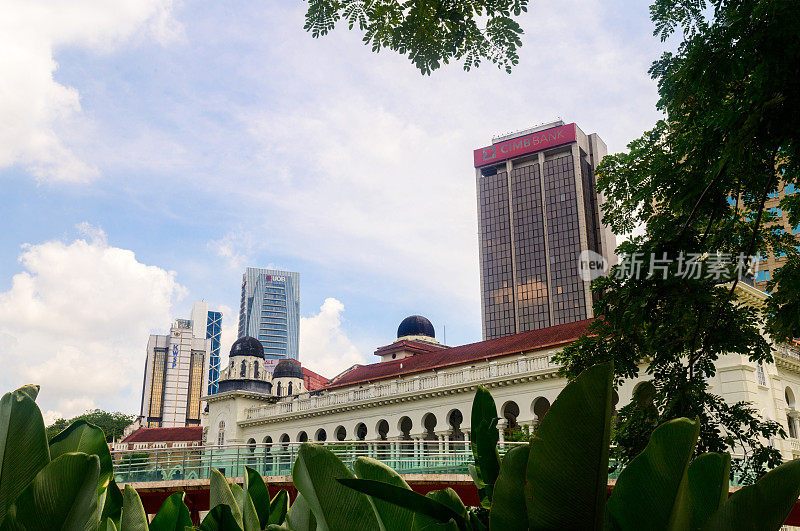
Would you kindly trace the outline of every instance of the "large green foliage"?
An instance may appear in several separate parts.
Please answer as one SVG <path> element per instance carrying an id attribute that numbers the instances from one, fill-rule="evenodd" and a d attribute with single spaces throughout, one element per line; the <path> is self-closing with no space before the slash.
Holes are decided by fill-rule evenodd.
<path id="1" fill-rule="evenodd" d="M 20 432 L 30 441 L 45 440 L 41 415 L 35 405 L 36 388 L 25 388 L 3 396 L 3 468 L 12 473 L 0 475 L 0 486 L 14 497 L 5 507 L 0 530 L 99 529 L 106 531 L 175 531 L 193 529 L 212 531 L 312 531 L 355 529 L 393 531 L 473 531 L 529 529 L 583 528 L 588 529 L 778 529 L 800 496 L 800 460 L 787 463 L 766 474 L 756 484 L 741 489 L 728 499 L 729 454 L 708 453 L 692 460 L 700 427 L 698 420 L 677 419 L 658 426 L 644 449 L 620 474 L 610 498 L 606 502 L 613 366 L 608 363 L 589 368 L 568 384 L 555 401 L 528 444 L 520 444 L 506 453 L 496 473 L 476 472 L 478 487 L 493 494 L 483 500 L 485 507 L 467 508 L 453 489 L 433 491 L 424 496 L 413 491 L 393 469 L 371 458 L 359 457 L 350 471 L 328 448 L 303 443 L 291 473 L 299 495 L 290 507 L 287 491 L 281 491 L 270 500 L 268 485 L 256 470 L 246 467 L 244 486 L 229 482 L 217 469 L 211 469 L 211 509 L 198 528 L 194 528 L 181 492 L 169 496 L 149 523 L 139 495 L 128 484 L 122 494 L 112 480 L 111 460 L 101 429 L 81 421 L 70 426 L 39 451 L 44 459 L 29 482 L 19 487 L 21 473 L 15 470 L 19 455 L 27 456 L 13 439 Z M 474 447 L 475 462 L 493 465 L 499 461 L 496 434 L 497 410 L 489 392 L 481 387 L 474 396 L 472 422 L 484 428 L 486 440 Z M 38 427 L 39 438 L 20 430 L 28 425 Z"/>
<path id="2" fill-rule="evenodd" d="M 490 521 L 493 528 L 504 529 L 737 529 L 741 528 L 778 529 L 800 493 L 800 460 L 784 465 L 767 474 L 756 485 L 745 487 L 727 500 L 730 459 L 727 454 L 706 454 L 692 461 L 700 427 L 698 420 L 678 419 L 660 425 L 642 452 L 621 473 L 606 504 L 608 444 L 610 440 L 612 364 L 603 364 L 587 370 L 567 385 L 551 407 L 531 442 L 508 452 L 502 462 L 499 474 L 494 484 L 490 510 Z M 384 482 L 359 479 L 341 479 L 342 483 L 371 496 L 410 510 L 436 524 L 463 530 L 484 529 L 484 524 L 452 503 L 452 495 L 445 492 L 426 497 Z M 478 390 L 473 407 L 474 420 L 491 420 L 497 413 L 486 407 L 485 390 Z M 773 488 L 783 490 L 767 503 L 765 493 Z M 756 508 L 760 502 L 770 515 L 760 514 Z"/>
<path id="3" fill-rule="evenodd" d="M 476 392 L 471 414 L 471 422 L 472 430 L 471 447 L 474 458 L 474 464 L 471 470 L 483 504 L 487 506 L 491 503 L 493 488 L 498 476 L 500 468 L 500 461 L 497 446 L 499 439 L 497 408 L 492 396 L 485 388 L 479 387 Z"/>
<path id="4" fill-rule="evenodd" d="M 608 475 L 608 443 L 610 435 L 612 402 L 612 365 L 607 363 L 590 368 L 579 378 L 567 385 L 548 411 L 546 418 L 551 417 L 557 421 L 542 422 L 530 444 L 530 452 L 526 474 L 526 505 L 531 528 L 567 527 L 572 528 L 597 528 L 602 522 Z"/>

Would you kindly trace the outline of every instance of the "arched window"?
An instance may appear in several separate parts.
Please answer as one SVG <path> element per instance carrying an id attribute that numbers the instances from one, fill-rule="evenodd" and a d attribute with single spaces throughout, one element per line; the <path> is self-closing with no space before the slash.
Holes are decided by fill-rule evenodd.
<path id="1" fill-rule="evenodd" d="M 247 369 L 246 365 L 246 361 L 243 360 L 241 364 L 240 375 L 242 378 L 246 377 Z"/>
<path id="2" fill-rule="evenodd" d="M 257 361 L 254 364 L 254 370 L 253 377 L 254 379 L 258 379 L 259 377 L 259 365 Z"/>
<path id="3" fill-rule="evenodd" d="M 288 389 L 287 393 L 288 395 L 292 395 L 292 382 L 289 382 L 288 385 Z"/>
<path id="4" fill-rule="evenodd" d="M 278 382 L 277 387 L 276 394 L 277 396 L 281 396 L 282 387 L 281 382 Z"/>
<path id="5" fill-rule="evenodd" d="M 218 429 L 218 439 L 217 444 L 221 446 L 222 445 L 224 445 L 224 433 L 225 425 L 224 421 L 220 421 Z"/>

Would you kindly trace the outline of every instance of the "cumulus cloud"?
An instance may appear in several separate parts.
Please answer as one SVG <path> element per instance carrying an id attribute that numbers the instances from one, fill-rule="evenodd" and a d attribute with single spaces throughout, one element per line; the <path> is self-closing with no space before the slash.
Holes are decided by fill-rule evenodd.
<path id="1" fill-rule="evenodd" d="M 153 38 L 164 43 L 180 35 L 181 28 L 171 17 L 173 0 L 90 0 L 33 2 L 26 0 L 8 0 L 0 8 L 0 78 L 4 80 L 0 87 L 0 168 L 21 163 L 38 181 L 88 182 L 99 175 L 99 171 L 70 145 L 70 131 L 84 128 L 78 91 L 56 81 L 54 75 L 59 66 L 54 57 L 56 50 L 78 46 L 101 54 L 135 38 Z"/>
<path id="2" fill-rule="evenodd" d="M 83 224 L 79 227 L 85 236 L 70 242 L 54 241 L 25 245 L 19 258 L 24 270 L 13 276 L 11 288 L 0 294 L 0 364 L 4 369 L 0 374 L 0 385 L 6 390 L 28 383 L 38 384 L 42 387 L 38 402 L 49 418 L 75 415 L 93 407 L 138 412 L 147 339 L 150 332 L 169 323 L 173 304 L 185 296 L 185 290 L 176 280 L 176 273 L 139 262 L 132 251 L 109 245 L 101 229 Z"/>
<path id="3" fill-rule="evenodd" d="M 326 377 L 331 378 L 354 364 L 362 364 L 366 363 L 365 357 L 351 341 L 342 328 L 342 314 L 345 309 L 343 304 L 335 298 L 326 298 L 316 315 L 301 318 L 300 327 L 300 361 L 306 367 Z"/>

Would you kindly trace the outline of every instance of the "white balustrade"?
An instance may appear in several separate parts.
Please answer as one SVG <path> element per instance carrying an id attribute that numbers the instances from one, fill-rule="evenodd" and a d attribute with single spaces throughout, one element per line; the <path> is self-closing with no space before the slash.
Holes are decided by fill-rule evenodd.
<path id="1" fill-rule="evenodd" d="M 383 397 L 406 394 L 450 386 L 475 382 L 479 383 L 492 378 L 521 375 L 538 372 L 551 371 L 558 368 L 557 364 L 553 363 L 550 355 L 527 357 L 500 362 L 494 361 L 477 366 L 456 368 L 429 375 L 425 375 L 383 383 L 377 383 L 358 389 L 334 390 L 320 395 L 289 399 L 273 405 L 254 406 L 245 410 L 246 420 L 262 419 L 279 415 L 306 411 L 357 402 L 361 402 Z M 793 349 L 785 348 L 781 351 L 778 347 L 779 355 L 800 359 L 800 354 Z"/>

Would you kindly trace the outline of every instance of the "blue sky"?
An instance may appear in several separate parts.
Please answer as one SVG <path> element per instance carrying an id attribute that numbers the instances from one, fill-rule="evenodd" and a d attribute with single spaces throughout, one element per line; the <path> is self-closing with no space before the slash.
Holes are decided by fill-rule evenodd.
<path id="1" fill-rule="evenodd" d="M 518 65 L 511 76 L 488 64 L 466 74 L 457 64 L 422 77 L 405 58 L 386 51 L 374 54 L 343 26 L 324 39 L 314 39 L 302 30 L 304 2 L 172 2 L 168 0 L 85 0 L 68 4 L 11 2 L 0 8 L 0 41 L 9 52 L 0 65 L 0 77 L 11 83 L 0 91 L 0 208 L 8 228 L 0 234 L 0 362 L 8 369 L 0 379 L 4 389 L 32 380 L 43 385 L 41 402 L 50 417 L 77 413 L 87 406 L 137 411 L 147 333 L 167 327 L 171 318 L 187 316 L 193 301 L 203 299 L 225 312 L 226 344 L 232 342 L 243 267 L 284 267 L 301 273 L 301 361 L 331 376 L 353 362 L 372 361 L 372 350 L 392 340 L 400 319 L 415 312 L 428 316 L 451 345 L 480 340 L 480 320 L 474 178 L 471 150 L 489 143 L 491 136 L 562 118 L 602 137 L 614 153 L 657 120 L 655 86 L 645 71 L 664 48 L 652 34 L 646 3 L 585 1 L 534 2 L 521 22 L 526 31 Z M 68 364 L 96 374 L 96 389 L 60 371 Z"/>

